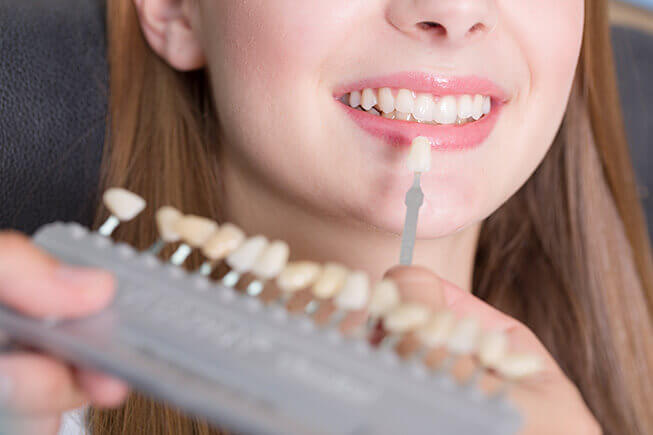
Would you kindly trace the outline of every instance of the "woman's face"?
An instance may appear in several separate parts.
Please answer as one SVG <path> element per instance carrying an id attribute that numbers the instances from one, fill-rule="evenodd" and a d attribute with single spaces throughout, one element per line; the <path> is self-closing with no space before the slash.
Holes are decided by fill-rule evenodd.
<path id="1" fill-rule="evenodd" d="M 514 193 L 533 172 L 549 148 L 565 110 L 581 45 L 584 1 L 580 0 L 245 0 L 199 0 L 194 20 L 211 76 L 226 156 L 231 171 L 323 215 L 352 218 L 385 231 L 400 233 L 404 217 L 404 196 L 413 179 L 404 164 L 411 140 L 419 134 L 433 139 L 432 170 L 421 178 L 426 202 L 421 210 L 418 234 L 422 239 L 443 236 L 487 217 Z M 371 113 L 353 109 L 345 103 L 357 104 L 359 91 L 362 106 L 377 106 Z"/>

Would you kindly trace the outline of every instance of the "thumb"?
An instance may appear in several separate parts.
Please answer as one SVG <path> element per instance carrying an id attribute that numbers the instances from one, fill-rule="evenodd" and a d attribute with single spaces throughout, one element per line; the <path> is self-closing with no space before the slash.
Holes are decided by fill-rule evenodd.
<path id="1" fill-rule="evenodd" d="M 383 277 L 390 279 L 396 283 L 403 302 L 411 302 L 424 304 L 435 311 L 447 309 L 451 311 L 459 317 L 475 317 L 484 328 L 496 330 L 506 330 L 516 326 L 518 322 L 475 296 L 469 292 L 442 278 L 427 268 L 420 266 L 406 266 L 401 265 L 390 268 Z"/>
<path id="2" fill-rule="evenodd" d="M 425 267 L 417 266 L 395 266 L 387 271 L 384 277 L 393 280 L 399 289 L 402 301 L 420 303 L 425 304 L 434 311 L 449 310 L 458 318 L 473 317 L 478 320 L 484 330 L 504 331 L 512 342 L 519 350 L 532 352 L 549 357 L 547 351 L 533 332 L 525 325 L 478 298 L 471 293 L 440 277 Z"/>

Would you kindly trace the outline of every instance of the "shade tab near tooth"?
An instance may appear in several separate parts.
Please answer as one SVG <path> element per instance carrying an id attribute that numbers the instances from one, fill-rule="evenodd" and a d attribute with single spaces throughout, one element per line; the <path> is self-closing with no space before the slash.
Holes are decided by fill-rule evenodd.
<path id="1" fill-rule="evenodd" d="M 496 365 L 496 370 L 503 376 L 509 379 L 518 380 L 528 376 L 532 376 L 538 373 L 542 370 L 542 362 L 539 356 L 532 354 L 507 354 Z"/>
<path id="2" fill-rule="evenodd" d="M 244 241 L 246 237 L 245 232 L 235 225 L 230 223 L 226 223 L 220 226 L 219 230 L 208 239 L 205 244 L 201 247 L 201 251 L 204 256 L 214 261 L 222 260 L 240 246 Z"/>
<path id="3" fill-rule="evenodd" d="M 423 345 L 433 348 L 445 345 L 452 331 L 456 321 L 456 319 L 453 313 L 449 311 L 441 311 L 434 314 L 433 315 L 424 326 L 417 331 L 417 336 Z"/>
<path id="4" fill-rule="evenodd" d="M 321 268 L 319 264 L 312 262 L 302 261 L 289 263 L 286 266 L 277 278 L 277 285 L 282 292 L 289 293 L 299 291 L 313 284 L 317 278 L 321 270 Z"/>
<path id="5" fill-rule="evenodd" d="M 260 279 L 270 279 L 278 275 L 282 271 L 286 264 L 289 256 L 289 246 L 285 242 L 277 240 L 269 244 L 263 251 L 256 261 L 252 268 L 252 273 Z"/>
<path id="6" fill-rule="evenodd" d="M 408 171 L 421 173 L 428 172 L 431 167 L 431 140 L 423 136 L 419 136 L 412 140 L 412 143 L 407 160 Z"/>
<path id="7" fill-rule="evenodd" d="M 431 314 L 429 309 L 425 305 L 410 303 L 404 303 L 395 308 L 383 317 L 383 324 L 386 329 L 393 333 L 403 333 L 415 330 L 423 326 L 428 320 Z"/>
<path id="8" fill-rule="evenodd" d="M 373 285 L 372 293 L 368 310 L 371 317 L 381 317 L 400 304 L 400 294 L 397 286 L 392 280 L 384 279 Z"/>
<path id="9" fill-rule="evenodd" d="M 348 275 L 344 282 L 341 290 L 334 299 L 334 303 L 337 308 L 345 310 L 359 310 L 365 307 L 369 299 L 369 277 L 363 271 L 354 271 Z"/>
<path id="10" fill-rule="evenodd" d="M 267 239 L 262 235 L 258 235 L 248 239 L 234 251 L 226 257 L 225 261 L 234 271 L 241 273 L 249 272 L 257 259 L 266 247 L 268 243 Z"/>
<path id="11" fill-rule="evenodd" d="M 313 295 L 320 299 L 327 299 L 331 298 L 337 294 L 341 288 L 347 276 L 348 270 L 342 265 L 335 263 L 326 263 L 318 278 L 312 288 Z"/>
<path id="12" fill-rule="evenodd" d="M 368 110 L 377 104 L 378 100 L 376 94 L 374 90 L 369 88 L 363 89 L 361 100 L 361 105 L 363 109 Z"/>
<path id="13" fill-rule="evenodd" d="M 123 222 L 129 221 L 139 214 L 146 206 L 145 200 L 141 197 L 123 188 L 109 188 L 103 195 L 103 201 L 105 205 L 113 215 Z"/>
<path id="14" fill-rule="evenodd" d="M 174 229 L 185 243 L 192 247 L 200 247 L 208 240 L 211 235 L 217 231 L 218 227 L 217 223 L 207 218 L 193 215 L 184 215 L 173 224 Z"/>
<path id="15" fill-rule="evenodd" d="M 463 355 L 471 353 L 477 348 L 479 335 L 481 331 L 479 321 L 472 317 L 467 317 L 457 321 L 451 332 L 447 345 L 449 351 L 454 354 Z"/>
<path id="16" fill-rule="evenodd" d="M 508 348 L 508 339 L 505 333 L 498 331 L 491 331 L 482 334 L 479 342 L 478 351 L 479 360 L 484 366 L 494 368 L 504 357 Z"/>
<path id="17" fill-rule="evenodd" d="M 163 206 L 156 211 L 155 219 L 159 234 L 159 236 L 164 242 L 170 243 L 178 241 L 180 236 L 175 229 L 176 222 L 183 217 L 181 212 L 175 208 L 170 206 Z"/>

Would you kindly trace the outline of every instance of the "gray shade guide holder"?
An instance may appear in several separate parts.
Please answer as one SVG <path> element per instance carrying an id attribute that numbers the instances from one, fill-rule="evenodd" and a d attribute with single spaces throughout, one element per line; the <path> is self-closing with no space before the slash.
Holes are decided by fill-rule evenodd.
<path id="1" fill-rule="evenodd" d="M 117 293 L 112 305 L 98 314 L 75 320 L 37 320 L 23 316 L 4 306 L 0 306 L 0 328 L 17 341 L 33 346 L 78 365 L 101 370 L 125 380 L 135 389 L 223 427 L 242 433 L 271 434 L 485 434 L 515 434 L 521 425 L 521 418 L 513 406 L 503 398 L 487 397 L 474 385 L 460 385 L 447 375 L 430 371 L 417 362 L 402 362 L 392 351 L 373 349 L 365 340 L 346 338 L 334 329 L 318 327 L 305 315 L 292 315 L 276 304 L 264 305 L 257 299 L 237 292 L 205 277 L 162 261 L 147 251 L 139 252 L 127 244 L 114 242 L 77 224 L 65 224 L 58 222 L 41 227 L 32 239 L 35 243 L 60 260 L 72 264 L 103 267 L 116 275 Z"/>
<path id="2" fill-rule="evenodd" d="M 416 238 L 416 234 L 419 210 L 423 203 L 424 197 L 420 184 L 420 173 L 415 173 L 413 183 L 411 187 L 407 192 L 405 197 L 406 213 L 402 235 L 399 264 L 404 265 L 408 265 L 412 264 L 413 252 Z"/>

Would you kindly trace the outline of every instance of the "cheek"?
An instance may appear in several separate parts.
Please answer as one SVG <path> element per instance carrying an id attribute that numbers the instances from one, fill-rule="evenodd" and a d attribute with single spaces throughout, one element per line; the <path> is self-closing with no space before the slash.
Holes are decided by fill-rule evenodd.
<path id="1" fill-rule="evenodd" d="M 205 42 L 212 69 L 225 85 L 218 83 L 217 92 L 226 92 L 236 84 L 242 92 L 253 91 L 259 100 L 267 95 L 274 95 L 293 88 L 293 83 L 299 76 L 320 80 L 314 75 L 301 74 L 307 71 L 315 72 L 321 61 L 326 59 L 331 46 L 337 44 L 341 9 L 347 10 L 347 0 L 331 0 L 327 2 L 315 0 L 221 0 L 208 0 L 203 23 L 209 37 Z"/>
<path id="2" fill-rule="evenodd" d="M 514 168 L 507 175 L 496 177 L 495 184 L 499 190 L 510 193 L 516 191 L 529 177 L 544 157 L 556 135 L 565 112 L 569 94 L 572 86 L 583 34 L 584 4 L 582 0 L 552 0 L 545 2 L 538 0 L 505 0 L 503 4 L 503 14 L 510 37 L 519 44 L 519 50 L 527 68 L 527 74 L 520 88 L 514 109 L 510 114 L 510 135 L 506 134 L 506 153 L 496 153 L 491 161 L 494 168 Z"/>

